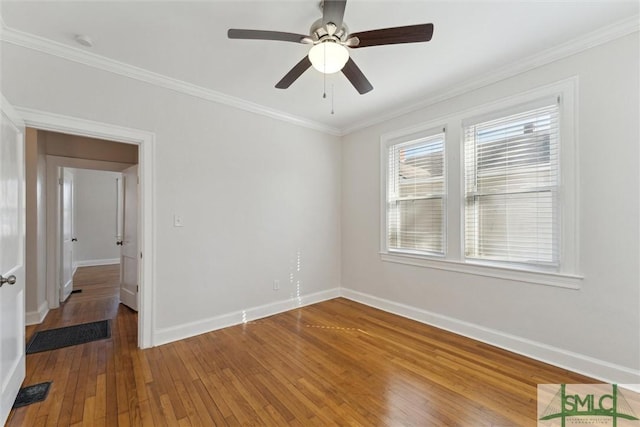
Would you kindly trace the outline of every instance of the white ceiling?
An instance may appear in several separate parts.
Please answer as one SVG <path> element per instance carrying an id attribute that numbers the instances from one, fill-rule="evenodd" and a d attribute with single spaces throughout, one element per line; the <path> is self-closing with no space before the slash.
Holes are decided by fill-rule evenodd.
<path id="1" fill-rule="evenodd" d="M 3 1 L 1 14 L 7 27 L 42 37 L 273 109 L 342 130 L 412 104 L 419 103 L 439 93 L 620 21 L 639 15 L 638 1 L 380 1 L 348 0 L 344 19 L 351 32 L 431 22 L 435 27 L 432 42 L 374 47 L 351 50 L 351 56 L 374 86 L 374 91 L 360 96 L 341 73 L 327 76 L 328 91 L 334 90 L 335 115 L 331 115 L 330 97 L 323 101 L 323 75 L 311 68 L 287 90 L 274 89 L 274 85 L 306 54 L 309 46 L 285 42 L 226 39 L 228 28 L 264 29 L 307 34 L 310 26 L 321 14 L 317 0 L 273 1 L 108 1 L 63 2 Z M 75 34 L 86 34 L 94 41 L 94 47 L 88 50 L 73 41 Z"/>

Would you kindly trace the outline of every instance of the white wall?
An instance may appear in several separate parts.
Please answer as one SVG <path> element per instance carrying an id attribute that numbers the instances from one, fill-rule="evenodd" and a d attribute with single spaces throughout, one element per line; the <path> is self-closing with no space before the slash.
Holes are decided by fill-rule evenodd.
<path id="1" fill-rule="evenodd" d="M 618 382 L 640 382 L 639 202 L 639 132 L 638 37 L 637 33 L 517 76 L 351 134 L 344 138 L 342 184 L 342 284 L 344 292 L 366 302 L 409 315 L 580 371 Z M 379 249 L 380 197 L 379 143 L 381 134 L 412 126 L 578 75 L 578 113 L 579 219 L 580 261 L 584 278 L 579 291 L 380 261 Z M 459 156 L 460 150 L 448 150 L 451 156 Z M 453 217 L 449 224 L 460 224 Z"/>
<path id="2" fill-rule="evenodd" d="M 211 318 L 232 313 L 336 288 L 340 286 L 340 139 L 322 133 L 167 90 L 3 42 L 2 92 L 13 105 L 156 132 L 156 212 L 155 333 L 171 339 L 211 324 Z M 184 216 L 184 228 L 173 227 L 173 213 Z M 273 291 L 273 279 L 280 280 L 280 290 Z"/>
<path id="3" fill-rule="evenodd" d="M 25 301 L 26 323 L 30 325 L 40 323 L 49 311 L 46 299 L 46 264 L 43 252 L 46 244 L 46 179 L 45 148 L 37 131 L 33 129 L 27 129 L 25 149 L 26 207 L 27 212 L 26 221 L 26 266 Z"/>
<path id="4" fill-rule="evenodd" d="M 116 179 L 122 175 L 119 173 L 81 169 L 74 169 L 74 235 L 78 240 L 74 245 L 74 265 L 82 266 L 107 264 L 119 261 L 120 253 L 120 247 L 116 245 L 116 220 L 117 200 Z"/>

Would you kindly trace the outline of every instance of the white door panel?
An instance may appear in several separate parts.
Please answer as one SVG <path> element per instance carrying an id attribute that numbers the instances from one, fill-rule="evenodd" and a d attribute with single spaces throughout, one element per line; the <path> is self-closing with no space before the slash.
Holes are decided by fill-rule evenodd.
<path id="1" fill-rule="evenodd" d="M 25 375 L 25 343 L 24 339 L 25 323 L 24 301 L 25 297 L 25 279 L 24 260 L 25 238 L 24 183 L 24 126 L 4 97 L 0 96 L 1 105 L 0 124 L 0 275 L 5 279 L 15 277 L 15 283 L 3 283 L 0 289 L 0 425 L 4 425 Z"/>
<path id="2" fill-rule="evenodd" d="M 72 172 L 67 169 L 63 169 L 62 177 L 61 200 L 61 246 L 60 291 L 60 302 L 65 301 L 70 295 L 73 288 L 73 213 L 73 206 L 74 176 Z"/>
<path id="3" fill-rule="evenodd" d="M 120 302 L 134 310 L 138 311 L 138 217 L 138 166 L 136 165 L 123 171 L 123 223 L 121 254 L 121 277 Z"/>

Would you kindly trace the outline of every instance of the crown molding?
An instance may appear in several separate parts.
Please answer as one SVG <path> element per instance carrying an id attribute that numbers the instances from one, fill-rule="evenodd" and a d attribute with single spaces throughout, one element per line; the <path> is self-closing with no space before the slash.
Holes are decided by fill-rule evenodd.
<path id="1" fill-rule="evenodd" d="M 640 15 L 635 15 L 579 37 L 511 64 L 499 68 L 479 77 L 449 87 L 443 90 L 424 94 L 425 100 L 357 122 L 346 128 L 342 129 L 342 136 L 416 111 L 463 94 L 534 69 L 628 35 L 640 31 Z"/>
<path id="2" fill-rule="evenodd" d="M 640 31 L 640 15 L 635 15 L 607 26 L 516 62 L 499 68 L 477 78 L 471 79 L 438 91 L 423 94 L 425 100 L 368 118 L 341 129 L 264 106 L 219 92 L 166 76 L 105 57 L 6 26 L 0 15 L 0 40 L 19 46 L 141 81 L 192 96 L 240 109 L 336 136 L 344 136 L 357 131 L 424 108 L 531 70 L 636 32 Z"/>
<path id="3" fill-rule="evenodd" d="M 171 90 L 184 94 L 225 105 L 311 129 L 338 136 L 342 134 L 340 129 L 264 106 L 216 91 L 173 78 L 89 52 L 48 39 L 8 27 L 0 20 L 1 27 L 0 40 L 15 45 L 78 63 Z"/>

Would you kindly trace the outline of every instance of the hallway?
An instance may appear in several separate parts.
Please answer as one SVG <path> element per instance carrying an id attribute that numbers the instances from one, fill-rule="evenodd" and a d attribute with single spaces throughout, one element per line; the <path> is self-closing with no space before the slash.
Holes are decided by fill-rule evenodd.
<path id="1" fill-rule="evenodd" d="M 104 265 L 106 266 L 79 267 L 74 275 L 74 290 L 80 290 L 80 293 L 74 293 L 59 309 L 51 311 L 43 324 L 27 328 L 27 341 L 36 330 L 53 328 L 106 319 L 115 319 L 119 306 L 119 291 L 120 265 Z"/>

